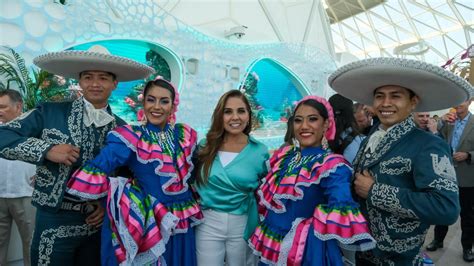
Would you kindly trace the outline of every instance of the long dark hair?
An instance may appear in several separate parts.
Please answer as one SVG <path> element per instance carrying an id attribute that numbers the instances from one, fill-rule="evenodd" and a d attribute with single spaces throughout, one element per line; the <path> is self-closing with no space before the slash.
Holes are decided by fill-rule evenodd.
<path id="1" fill-rule="evenodd" d="M 245 105 L 249 114 L 249 122 L 242 133 L 249 135 L 252 128 L 252 112 L 249 101 L 241 91 L 237 90 L 230 90 L 221 96 L 214 110 L 211 120 L 211 126 L 206 136 L 206 142 L 203 147 L 199 149 L 198 158 L 200 163 L 197 178 L 197 184 L 203 184 L 207 183 L 211 167 L 216 155 L 224 140 L 225 132 L 223 122 L 224 109 L 228 99 L 233 97 L 241 99 Z M 201 175 L 201 169 L 203 173 Z"/>

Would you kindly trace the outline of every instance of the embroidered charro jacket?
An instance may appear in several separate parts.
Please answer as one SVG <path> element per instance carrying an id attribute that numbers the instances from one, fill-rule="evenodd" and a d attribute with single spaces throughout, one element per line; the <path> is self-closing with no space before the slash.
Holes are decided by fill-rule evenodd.
<path id="1" fill-rule="evenodd" d="M 37 207 L 53 211 L 58 209 L 63 198 L 67 182 L 72 172 L 86 161 L 94 158 L 99 152 L 104 143 L 107 133 L 118 125 L 126 124 L 123 120 L 114 115 L 115 120 L 105 126 L 97 128 L 93 125 L 86 127 L 83 122 L 84 110 L 84 100 L 80 98 L 72 102 L 52 103 L 45 103 L 6 124 L 0 125 L 0 156 L 7 159 L 21 160 L 37 165 L 37 173 L 35 181 L 35 187 L 32 198 L 32 203 Z M 71 166 L 54 163 L 45 158 L 47 152 L 55 145 L 65 143 L 80 147 L 80 158 Z M 110 107 L 107 112 L 111 113 Z"/>
<path id="2" fill-rule="evenodd" d="M 373 152 L 368 151 L 364 152 L 370 136 L 364 140 L 354 162 L 355 173 L 368 170 L 375 179 L 375 183 L 372 187 L 366 199 L 359 199 L 363 213 L 368 220 L 371 231 L 377 243 L 375 249 L 362 255 L 378 265 L 422 265 L 422 259 L 419 255 L 428 227 L 433 224 L 449 225 L 456 221 L 460 211 L 456 176 L 449 147 L 442 139 L 419 129 L 415 126 L 412 116 L 409 117 L 389 130 Z"/>

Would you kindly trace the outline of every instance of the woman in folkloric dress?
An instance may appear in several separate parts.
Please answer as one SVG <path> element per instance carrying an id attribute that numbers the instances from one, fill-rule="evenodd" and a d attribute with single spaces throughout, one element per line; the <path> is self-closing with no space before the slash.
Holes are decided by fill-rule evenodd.
<path id="1" fill-rule="evenodd" d="M 203 216 L 189 186 L 191 175 L 194 165 L 191 159 L 196 146 L 197 136 L 196 131 L 184 124 L 174 124 L 173 122 L 178 103 L 178 93 L 170 82 L 159 77 L 153 81 L 148 82 L 145 87 L 143 103 L 146 120 L 145 125 L 118 127 L 107 136 L 107 144 L 96 158 L 88 162 L 74 174 L 68 184 L 68 192 L 83 198 L 98 198 L 107 196 L 107 218 L 104 222 L 102 238 L 102 263 L 108 265 L 134 265 L 157 264 L 164 261 L 168 265 L 196 265 L 195 239 L 193 226 L 201 222 Z M 107 177 L 118 166 L 128 166 L 133 174 L 133 178 Z"/>
<path id="2" fill-rule="evenodd" d="M 352 198 L 350 190 L 350 181 L 352 169 L 342 155 L 334 154 L 327 146 L 327 140 L 334 140 L 335 126 L 333 110 L 325 99 L 314 96 L 307 96 L 297 103 L 295 110 L 287 123 L 293 123 L 289 127 L 290 144 L 282 147 L 274 153 L 270 160 L 270 171 L 258 189 L 259 203 L 259 212 L 262 218 L 258 226 L 249 240 L 249 245 L 260 258 L 261 264 L 280 265 L 343 265 L 340 247 L 355 250 L 365 250 L 375 247 L 375 242 L 369 233 L 367 223 Z"/>

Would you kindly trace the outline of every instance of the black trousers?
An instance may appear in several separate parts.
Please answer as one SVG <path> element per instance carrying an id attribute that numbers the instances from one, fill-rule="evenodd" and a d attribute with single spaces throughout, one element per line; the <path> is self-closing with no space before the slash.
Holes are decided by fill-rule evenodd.
<path id="1" fill-rule="evenodd" d="M 474 187 L 459 187 L 459 192 L 461 211 L 460 218 L 461 216 L 461 227 L 462 233 L 461 238 L 461 242 L 463 249 L 471 249 L 473 245 L 474 241 Z M 448 226 L 443 226 L 437 225 L 434 230 L 435 240 L 442 242 L 444 239 L 448 231 Z"/>

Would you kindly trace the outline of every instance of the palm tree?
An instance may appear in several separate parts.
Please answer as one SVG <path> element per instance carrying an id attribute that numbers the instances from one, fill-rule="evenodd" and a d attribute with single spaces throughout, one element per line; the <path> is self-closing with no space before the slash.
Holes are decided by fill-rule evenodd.
<path id="1" fill-rule="evenodd" d="M 11 48 L 5 46 L 1 46 L 0 49 L 0 89 L 11 89 L 11 84 L 16 84 L 18 88 L 24 99 L 25 105 L 24 103 L 25 109 L 29 110 L 35 106 L 37 101 L 36 96 L 36 91 L 37 89 L 32 79 L 30 78 L 28 70 L 26 69 L 24 59 L 17 53 Z"/>

